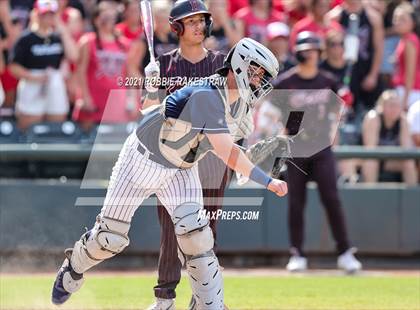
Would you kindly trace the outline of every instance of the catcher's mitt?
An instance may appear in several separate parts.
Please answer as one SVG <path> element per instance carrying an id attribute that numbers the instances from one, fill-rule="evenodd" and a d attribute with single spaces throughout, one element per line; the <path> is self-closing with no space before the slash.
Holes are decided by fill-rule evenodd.
<path id="1" fill-rule="evenodd" d="M 278 178 L 283 167 L 287 159 L 290 158 L 291 153 L 290 148 L 290 139 L 286 136 L 278 135 L 273 137 L 265 139 L 249 147 L 249 148 L 246 152 L 247 157 L 256 165 L 260 164 L 270 156 L 275 158 L 274 166 L 271 172 L 271 176 L 274 178 Z"/>
<path id="2" fill-rule="evenodd" d="M 247 150 L 245 154 L 254 165 L 258 165 L 270 157 L 275 159 L 273 168 L 270 175 L 274 178 L 278 178 L 287 159 L 291 157 L 290 144 L 290 139 L 286 136 L 278 135 L 273 137 L 265 139 L 254 144 L 250 146 Z M 242 176 L 238 181 L 239 185 L 246 183 L 248 179 Z"/>

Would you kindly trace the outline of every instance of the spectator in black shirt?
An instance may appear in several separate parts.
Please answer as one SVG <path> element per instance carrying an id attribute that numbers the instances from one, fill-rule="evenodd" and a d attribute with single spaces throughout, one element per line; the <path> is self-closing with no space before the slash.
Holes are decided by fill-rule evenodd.
<path id="1" fill-rule="evenodd" d="M 344 33 L 336 31 L 329 31 L 326 36 L 325 45 L 326 46 L 325 53 L 326 58 L 321 62 L 320 68 L 330 72 L 342 83 L 344 82 L 344 78 L 347 64 L 344 55 Z"/>
<path id="2" fill-rule="evenodd" d="M 62 61 L 65 57 L 71 61 L 76 61 L 78 55 L 74 40 L 56 13 L 58 8 L 57 2 L 53 0 L 38 0 L 35 7 L 36 23 L 32 24 L 32 29 L 24 32 L 14 47 L 10 69 L 13 75 L 19 79 L 16 107 L 16 114 L 19 127 L 24 130 L 34 123 L 46 120 L 60 122 L 65 120 L 69 109 L 64 80 L 59 68 Z"/>
<path id="3" fill-rule="evenodd" d="M 351 15 L 356 14 L 358 21 L 358 30 L 357 32 L 359 40 L 358 58 L 352 69 L 352 76 L 350 88 L 355 98 L 355 107 L 356 113 L 363 116 L 366 111 L 373 107 L 381 92 L 382 86 L 378 77 L 382 61 L 384 44 L 384 32 L 382 16 L 364 1 L 356 0 L 344 0 L 342 4 L 337 6 L 328 13 L 327 17 L 340 23 L 346 31 L 350 31 L 352 22 Z"/>
<path id="4" fill-rule="evenodd" d="M 403 103 L 395 90 L 386 90 L 380 97 L 377 104 L 377 107 L 366 114 L 363 124 L 363 143 L 366 147 L 387 146 L 400 146 L 404 148 L 409 148 L 413 146 L 410 135 L 409 127 L 407 119 L 403 111 Z M 417 182 L 417 172 L 414 160 L 390 160 L 380 161 L 372 159 L 373 160 L 365 160 L 362 167 L 363 177 L 365 182 L 389 181 L 400 181 L 398 176 L 394 173 L 402 173 L 402 181 L 410 185 L 415 185 Z"/>
<path id="5" fill-rule="evenodd" d="M 347 69 L 351 69 L 344 57 L 344 33 L 342 32 L 332 30 L 327 33 L 326 38 L 326 59 L 321 63 L 320 68 L 333 74 L 338 82 L 344 85 L 350 81 L 349 80 L 350 76 L 345 76 L 352 72 L 346 72 Z M 361 120 L 357 123 L 353 118 L 345 117 L 340 126 L 340 137 L 338 143 L 345 145 L 361 145 Z M 344 183 L 345 182 L 355 183 L 358 179 L 357 172 L 357 167 L 359 164 L 359 160 L 355 159 L 348 159 L 340 161 L 340 182 Z M 341 89 L 345 90 L 349 93 L 346 96 L 342 97 L 345 101 L 346 105 L 350 108 L 353 103 L 353 97 L 347 85 L 347 87 Z"/>
<path id="6" fill-rule="evenodd" d="M 399 36 L 394 27 L 393 22 L 393 15 L 395 10 L 397 6 L 407 0 L 390 0 L 386 1 L 380 0 L 370 0 L 368 3 L 371 7 L 379 13 L 383 20 L 384 32 L 384 40 L 383 57 L 380 72 L 380 78 L 383 82 L 385 89 L 392 88 L 392 76 L 395 69 L 395 51 L 399 41 Z"/>

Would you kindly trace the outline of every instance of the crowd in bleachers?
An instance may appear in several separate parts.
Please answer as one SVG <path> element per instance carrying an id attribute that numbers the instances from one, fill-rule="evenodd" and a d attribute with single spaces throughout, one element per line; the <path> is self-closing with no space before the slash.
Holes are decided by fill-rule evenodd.
<path id="1" fill-rule="evenodd" d="M 296 37 L 301 31 L 312 31 L 322 38 L 324 45 L 321 68 L 331 72 L 344 86 L 345 91 L 339 94 L 348 107 L 345 122 L 341 127 L 338 143 L 348 145 L 399 145 L 403 147 L 420 146 L 420 42 L 419 38 L 420 0 L 206 0 L 213 19 L 212 35 L 205 42 L 207 48 L 227 52 L 241 37 L 248 36 L 262 43 L 271 49 L 278 59 L 282 73 L 295 65 L 293 50 Z M 10 120 L 20 132 L 20 141 L 27 141 L 27 136 L 36 124 L 47 122 L 74 122 L 87 136 L 99 123 L 124 124 L 137 120 L 141 112 L 141 87 L 121 87 L 121 77 L 141 77 L 150 57 L 142 27 L 139 1 L 51 0 L 0 0 L 0 74 L 0 121 Z M 382 171 L 401 172 L 402 180 L 411 183 L 418 183 L 414 161 L 387 162 L 343 160 L 340 169 L 344 180 L 352 180 L 359 170 L 365 181 L 377 181 Z M 160 55 L 177 47 L 177 37 L 169 28 L 168 17 L 172 4 L 170 0 L 152 1 L 155 24 L 155 54 Z M 274 134 L 281 129 L 279 111 L 267 101 L 260 104 L 255 111 L 256 129 L 255 136 L 262 137 Z M 351 44 L 346 46 L 353 34 L 359 38 L 359 46 L 356 58 L 352 57 Z M 11 131 L 0 124 L 0 128 L 6 128 L 0 135 L 6 137 Z M 357 27 L 352 19 L 357 15 Z"/>

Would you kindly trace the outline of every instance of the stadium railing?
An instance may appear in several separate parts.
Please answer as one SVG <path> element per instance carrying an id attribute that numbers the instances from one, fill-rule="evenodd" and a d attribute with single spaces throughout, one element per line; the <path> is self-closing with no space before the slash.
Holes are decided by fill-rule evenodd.
<path id="1" fill-rule="evenodd" d="M 60 161 L 64 160 L 75 161 L 81 161 L 88 160 L 92 150 L 93 144 L 40 144 L 36 143 L 24 144 L 1 144 L 0 157 L 0 161 L 5 162 L 10 162 L 22 160 L 37 160 Z M 334 152 L 338 159 L 348 159 L 352 158 L 367 159 L 420 159 L 420 148 L 414 148 L 408 149 L 390 146 L 384 147 L 366 148 L 362 146 L 338 146 L 334 148 Z M 95 152 L 98 157 L 105 159 L 112 158 L 118 153 L 121 148 L 121 144 L 95 144 Z"/>

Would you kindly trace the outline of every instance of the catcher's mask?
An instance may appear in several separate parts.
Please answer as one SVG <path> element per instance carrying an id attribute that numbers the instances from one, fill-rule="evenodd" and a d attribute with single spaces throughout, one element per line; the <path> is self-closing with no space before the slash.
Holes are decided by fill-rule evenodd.
<path id="1" fill-rule="evenodd" d="M 271 76 L 264 68 L 253 61 L 252 60 L 247 70 L 248 72 L 248 76 L 249 84 L 251 91 L 251 96 L 256 101 L 260 98 L 262 98 L 268 94 L 273 88 L 272 84 L 269 82 L 272 78 Z"/>
<path id="2" fill-rule="evenodd" d="M 249 38 L 243 38 L 230 50 L 224 61 L 224 66 L 216 71 L 225 77 L 228 71 L 232 70 L 239 92 L 241 98 L 249 107 L 254 107 L 255 103 L 264 96 L 268 94 L 272 90 L 272 86 L 270 80 L 278 76 L 279 69 L 279 64 L 273 53 L 267 48 L 261 44 Z"/>

